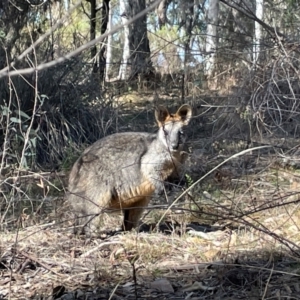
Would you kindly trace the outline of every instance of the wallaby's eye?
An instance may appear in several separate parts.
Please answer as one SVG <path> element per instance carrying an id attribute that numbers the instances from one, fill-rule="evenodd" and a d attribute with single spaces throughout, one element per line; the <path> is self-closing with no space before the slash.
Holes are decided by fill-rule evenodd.
<path id="1" fill-rule="evenodd" d="M 183 136 L 184 134 L 182 130 L 179 130 L 178 133 L 179 144 L 180 143 L 184 142 L 183 141 Z"/>

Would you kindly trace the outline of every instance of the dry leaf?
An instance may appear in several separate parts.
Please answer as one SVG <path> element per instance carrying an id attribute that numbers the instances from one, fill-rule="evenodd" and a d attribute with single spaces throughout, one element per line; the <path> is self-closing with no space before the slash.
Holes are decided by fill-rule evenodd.
<path id="1" fill-rule="evenodd" d="M 164 279 L 159 279 L 154 281 L 149 284 L 149 288 L 158 290 L 158 291 L 166 293 L 174 293 L 174 290 L 169 280 L 162 278 Z"/>

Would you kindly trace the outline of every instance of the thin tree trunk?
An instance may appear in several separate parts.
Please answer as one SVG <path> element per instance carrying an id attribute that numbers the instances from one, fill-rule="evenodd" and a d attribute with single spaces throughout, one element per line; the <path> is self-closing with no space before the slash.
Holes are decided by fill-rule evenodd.
<path id="1" fill-rule="evenodd" d="M 101 35 L 105 33 L 107 29 L 109 20 L 110 8 L 110 0 L 103 0 L 103 2 L 101 12 L 101 18 L 102 16 L 101 23 L 101 30 L 100 28 Z M 105 52 L 107 48 L 105 45 L 105 43 L 104 42 L 101 46 L 99 54 L 99 68 L 100 82 L 104 82 L 103 81 L 105 75 L 106 63 Z"/>
<path id="2" fill-rule="evenodd" d="M 105 79 L 106 81 L 110 81 L 111 73 L 112 55 L 112 44 L 113 38 L 112 40 L 112 35 L 109 35 L 107 39 L 106 54 L 106 66 Z M 112 28 L 112 13 L 111 2 L 109 2 L 108 16 L 108 20 L 107 29 L 109 32 Z"/>
<path id="3" fill-rule="evenodd" d="M 95 39 L 96 37 L 96 0 L 88 0 L 88 1 L 90 4 L 90 39 L 91 41 Z M 96 57 L 97 53 L 97 46 L 95 45 L 91 47 L 91 58 L 93 61 L 93 72 L 96 73 L 98 69 L 97 61 Z"/>
<path id="4" fill-rule="evenodd" d="M 162 0 L 159 4 L 156 10 L 157 16 L 158 14 L 158 21 L 159 29 L 162 29 L 168 22 L 167 16 L 166 15 L 167 9 L 172 0 Z"/>
<path id="5" fill-rule="evenodd" d="M 125 80 L 129 78 L 130 70 L 128 72 L 128 70 L 131 63 L 130 57 L 131 59 L 130 46 L 130 37 L 132 36 L 131 31 L 131 26 L 125 25 L 124 26 L 123 28 L 124 38 L 123 55 L 119 71 L 119 74 L 118 79 L 123 80 Z M 132 14 L 129 4 L 127 0 L 120 0 L 120 10 L 122 21 L 124 25 L 131 16 Z"/>
<path id="6" fill-rule="evenodd" d="M 146 15 L 137 20 L 129 26 L 124 26 L 124 40 L 123 57 L 119 72 L 119 79 L 124 80 L 138 76 L 139 74 L 152 72 L 152 66 L 150 58 L 150 50 L 149 41 L 147 35 L 147 25 L 146 21 L 147 19 Z M 132 0 L 128 1 L 124 0 L 120 0 L 120 10 L 123 24 L 129 19 L 136 15 L 145 9 L 145 0 Z"/>
<path id="7" fill-rule="evenodd" d="M 205 67 L 206 75 L 209 77 L 211 77 L 213 73 L 215 65 L 215 60 L 218 43 L 217 28 L 218 23 L 219 7 L 219 0 L 209 0 L 208 12 L 207 17 L 207 29 L 206 46 L 206 50 L 207 58 Z"/>
<path id="8" fill-rule="evenodd" d="M 183 104 L 185 101 L 185 96 L 187 96 L 189 92 L 188 91 L 188 81 L 189 67 L 191 60 L 191 51 L 192 31 L 194 23 L 194 4 L 191 2 L 187 2 L 183 5 L 185 5 L 184 9 L 185 15 L 185 28 L 186 36 L 185 40 L 184 65 L 184 72 L 183 83 L 182 83 L 184 87 L 182 90 L 181 100 Z"/>
<path id="9" fill-rule="evenodd" d="M 253 48 L 253 58 L 254 64 L 256 64 L 259 58 L 261 50 L 261 46 L 262 30 L 262 25 L 257 22 L 255 22 L 255 32 Z M 256 0 L 256 17 L 261 20 L 263 19 L 263 0 Z"/>
<path id="10" fill-rule="evenodd" d="M 131 70 L 131 77 L 135 77 L 139 74 L 152 72 L 152 66 L 150 56 L 150 49 L 149 42 L 147 34 L 147 15 L 140 18 L 133 23 L 132 33 L 130 41 L 130 44 L 132 52 L 132 62 L 133 62 Z M 145 0 L 131 0 L 133 16 L 137 15 L 139 12 L 143 11 L 146 7 Z"/>

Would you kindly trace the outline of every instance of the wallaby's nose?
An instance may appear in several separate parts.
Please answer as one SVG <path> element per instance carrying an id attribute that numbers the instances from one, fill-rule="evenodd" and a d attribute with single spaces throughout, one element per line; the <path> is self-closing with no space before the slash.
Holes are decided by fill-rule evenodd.
<path id="1" fill-rule="evenodd" d="M 172 143 L 172 145 L 171 145 L 173 150 L 177 150 L 179 147 L 179 143 Z"/>

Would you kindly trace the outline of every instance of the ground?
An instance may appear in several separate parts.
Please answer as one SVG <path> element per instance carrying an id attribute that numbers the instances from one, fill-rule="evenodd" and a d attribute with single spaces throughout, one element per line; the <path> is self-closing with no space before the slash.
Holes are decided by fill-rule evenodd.
<path id="1" fill-rule="evenodd" d="M 67 174 L 38 173 L 22 175 L 20 186 L 27 186 L 26 194 L 30 200 L 20 209 L 14 208 L 17 202 L 10 202 L 1 208 L 0 257 L 0 299 L 289 299 L 300 299 L 299 262 L 300 213 L 299 208 L 300 174 L 297 159 L 297 139 L 280 141 L 287 149 L 295 149 L 294 153 L 284 151 L 284 146 L 278 151 L 279 140 L 254 141 L 245 148 L 245 141 L 222 138 L 212 143 L 205 135 L 199 137 L 194 126 L 189 145 L 190 156 L 185 172 L 185 195 L 182 186 L 169 185 L 165 194 L 152 201 L 142 220 L 148 225 L 141 228 L 145 231 L 109 234 L 96 238 L 74 235 L 71 230 L 72 220 L 64 201 L 64 189 L 57 182 L 66 182 Z M 106 226 L 114 231 L 122 223 L 119 216 L 103 215 Z"/>

